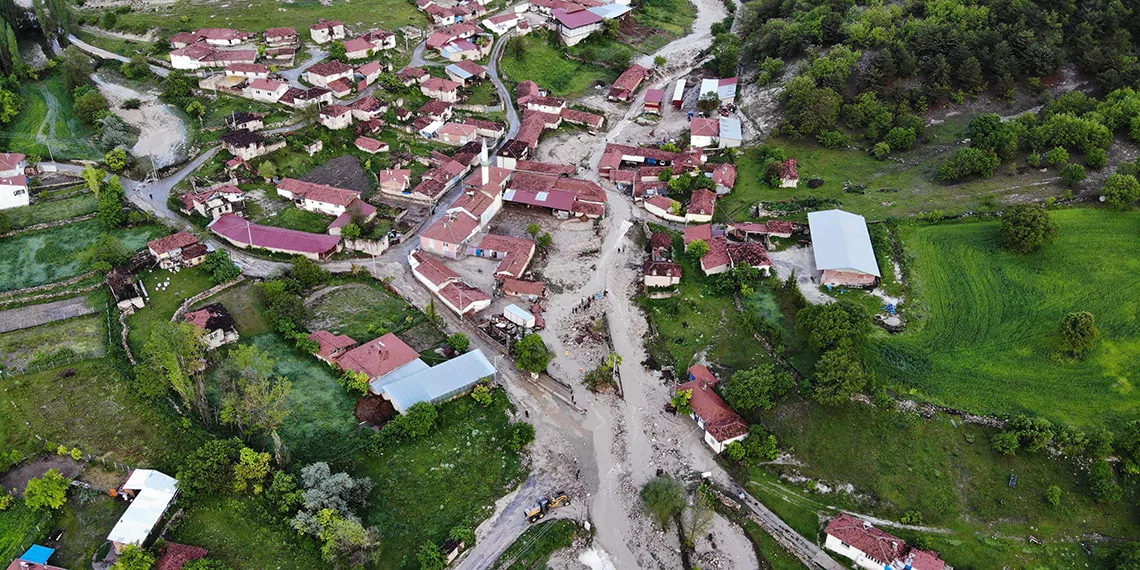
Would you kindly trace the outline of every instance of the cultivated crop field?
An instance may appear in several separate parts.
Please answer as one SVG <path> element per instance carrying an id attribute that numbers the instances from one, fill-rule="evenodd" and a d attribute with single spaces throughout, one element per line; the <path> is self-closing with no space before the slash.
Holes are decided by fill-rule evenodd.
<path id="1" fill-rule="evenodd" d="M 326 329 L 339 334 L 345 334 L 360 342 L 381 336 L 380 327 L 390 332 L 399 334 L 424 320 L 424 315 L 401 298 L 390 291 L 382 283 L 371 281 L 364 283 L 347 283 L 313 296 L 310 306 L 314 316 L 307 325 L 310 330 Z"/>
<path id="2" fill-rule="evenodd" d="M 104 313 L 100 312 L 95 314 L 0 334 L 0 366 L 10 374 L 28 366 L 53 361 L 62 361 L 75 356 L 98 357 L 104 355 L 104 343 L 106 336 L 103 330 Z"/>
<path id="3" fill-rule="evenodd" d="M 912 311 L 920 316 L 905 334 L 877 339 L 872 345 L 871 365 L 886 384 L 913 391 L 923 399 L 986 414 L 1034 413 L 1076 426 L 1116 425 L 1135 418 L 1140 405 L 1134 373 L 1140 369 L 1140 301 L 1135 292 L 1140 271 L 1140 220 L 1135 213 L 1113 213 L 1095 209 L 1074 209 L 1051 212 L 1061 229 L 1058 240 L 1032 256 L 1019 256 L 997 249 L 997 222 L 971 223 L 905 228 L 902 240 L 912 256 Z M 1058 355 L 1059 321 L 1070 311 L 1092 311 L 1103 336 L 1098 346 L 1079 363 Z"/>
<path id="4" fill-rule="evenodd" d="M 90 214 L 94 212 L 97 206 L 97 198 L 93 193 L 84 192 L 73 197 L 57 200 L 38 202 L 28 206 L 6 210 L 2 213 L 8 220 L 13 229 Z"/>
<path id="5" fill-rule="evenodd" d="M 46 230 L 21 234 L 0 240 L 0 290 L 19 289 L 67 279 L 86 271 L 88 267 L 80 260 L 83 251 L 97 241 L 105 231 L 101 222 L 92 219 Z M 150 240 L 163 234 L 165 230 L 159 226 L 140 226 L 140 227 L 116 229 L 111 232 L 131 251 L 139 250 Z"/>

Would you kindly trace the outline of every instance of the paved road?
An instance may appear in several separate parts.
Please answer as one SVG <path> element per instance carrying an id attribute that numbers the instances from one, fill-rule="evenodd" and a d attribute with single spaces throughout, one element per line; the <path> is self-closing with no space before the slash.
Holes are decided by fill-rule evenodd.
<path id="1" fill-rule="evenodd" d="M 799 534 L 768 508 L 738 486 L 734 486 L 734 491 L 743 497 L 745 505 L 761 520 L 761 526 L 776 538 L 778 542 L 811 567 L 826 570 L 843 570 L 847 567 L 837 562 L 818 545 Z"/>
<path id="2" fill-rule="evenodd" d="M 131 60 L 128 57 L 96 47 L 81 40 L 73 35 L 68 35 L 69 42 L 76 46 L 81 50 L 89 54 L 105 59 L 114 60 L 122 62 L 127 62 Z M 148 64 L 152 72 L 164 78 L 169 75 L 170 70 L 153 64 Z"/>
<path id="3" fill-rule="evenodd" d="M 492 50 L 488 71 L 489 76 L 494 84 L 507 115 L 509 126 L 506 138 L 508 140 L 513 139 L 519 130 L 520 120 L 511 96 L 501 79 L 499 73 L 499 63 L 504 47 L 509 40 L 514 35 L 512 31 L 498 38 Z"/>
<path id="4" fill-rule="evenodd" d="M 91 307 L 86 295 L 80 296 L 53 302 L 27 306 L 8 310 L 0 312 L 0 333 L 38 326 L 54 322 L 94 313 L 96 311 Z"/>
<path id="5" fill-rule="evenodd" d="M 307 87 L 300 83 L 299 78 L 307 69 L 328 57 L 328 52 L 316 46 L 312 46 L 307 51 L 312 57 L 302 65 L 286 70 L 277 73 L 287 79 L 290 85 L 299 88 L 304 89 Z"/>

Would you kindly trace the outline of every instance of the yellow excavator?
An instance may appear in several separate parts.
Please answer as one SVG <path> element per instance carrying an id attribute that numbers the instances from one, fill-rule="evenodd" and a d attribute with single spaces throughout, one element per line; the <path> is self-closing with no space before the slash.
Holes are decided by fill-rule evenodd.
<path id="1" fill-rule="evenodd" d="M 559 507 L 571 505 L 571 501 L 568 495 L 565 491 L 559 491 L 552 497 L 542 497 L 533 505 L 525 510 L 524 513 L 530 523 L 533 523 L 544 518 L 548 512 Z"/>

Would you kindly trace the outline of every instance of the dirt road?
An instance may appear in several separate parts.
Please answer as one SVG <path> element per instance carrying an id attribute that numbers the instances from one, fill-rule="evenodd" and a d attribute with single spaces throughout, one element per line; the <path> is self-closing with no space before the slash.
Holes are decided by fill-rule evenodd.
<path id="1" fill-rule="evenodd" d="M 94 313 L 95 309 L 90 304 L 86 295 L 47 303 L 26 306 L 0 312 L 0 333 L 38 326 L 49 323 Z"/>

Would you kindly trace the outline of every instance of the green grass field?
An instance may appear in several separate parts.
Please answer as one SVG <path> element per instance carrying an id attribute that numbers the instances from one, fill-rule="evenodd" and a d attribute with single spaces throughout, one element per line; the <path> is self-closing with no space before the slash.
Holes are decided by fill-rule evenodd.
<path id="1" fill-rule="evenodd" d="M 490 80 L 485 80 L 471 88 L 471 92 L 465 103 L 469 105 L 482 105 L 489 106 L 498 104 L 498 96 L 494 85 Z"/>
<path id="2" fill-rule="evenodd" d="M 377 329 L 382 327 L 398 335 L 424 320 L 424 315 L 379 282 L 370 281 L 366 283 L 349 282 L 321 296 L 309 304 L 314 316 L 307 325 L 310 330 L 330 330 L 338 334 L 345 334 L 359 341 L 366 341 L 381 335 Z"/>
<path id="3" fill-rule="evenodd" d="M 316 541 L 303 538 L 285 524 L 276 522 L 266 517 L 257 499 L 244 499 L 225 496 L 214 496 L 196 500 L 170 535 L 169 539 L 178 543 L 197 545 L 210 550 L 210 557 L 224 561 L 237 570 L 252 570 L 302 568 L 319 568 L 327 566 L 322 560 Z"/>
<path id="4" fill-rule="evenodd" d="M 674 366 L 681 375 L 690 366 L 700 361 L 702 353 L 710 363 L 734 369 L 743 369 L 770 362 L 770 358 L 753 336 L 742 315 L 737 311 L 731 294 L 716 291 L 711 284 L 718 276 L 704 276 L 699 263 L 683 253 L 673 256 L 684 268 L 678 296 L 665 299 L 638 298 L 657 333 L 647 344 L 650 356 L 658 361 L 659 366 Z M 674 238 L 675 252 L 680 252 L 683 246 L 679 235 Z"/>
<path id="5" fill-rule="evenodd" d="M 997 222 L 971 223 L 905 228 L 902 238 L 912 257 L 912 312 L 920 315 L 905 334 L 876 339 L 872 344 L 871 365 L 884 383 L 909 391 L 925 399 L 979 413 L 1008 414 L 1026 412 L 1086 428 L 1099 425 L 1111 427 L 1136 417 L 1140 398 L 1133 385 L 1135 371 L 1140 369 L 1140 306 L 1132 286 L 1140 272 L 1140 262 L 1134 254 L 1140 247 L 1136 213 L 1112 213 L 1097 209 L 1072 209 L 1051 212 L 1061 229 L 1057 242 L 1030 256 L 1019 256 L 997 249 Z M 1066 313 L 1081 310 L 1093 312 L 1103 340 L 1084 360 L 1076 363 L 1058 355 L 1059 322 Z"/>
<path id="6" fill-rule="evenodd" d="M 577 533 L 587 534 L 574 521 L 563 519 L 545 521 L 531 526 L 499 557 L 492 569 L 497 570 L 526 570 L 538 567 L 544 567 L 552 554 L 557 550 L 571 546 Z"/>
<path id="7" fill-rule="evenodd" d="M 38 224 L 71 218 L 92 213 L 96 210 L 98 199 L 93 193 L 86 192 L 66 199 L 37 202 L 28 206 L 3 211 L 3 215 L 8 221 L 12 229 L 22 228 Z"/>
<path id="8" fill-rule="evenodd" d="M 103 153 L 93 141 L 94 130 L 76 117 L 73 100 L 61 75 L 54 75 L 38 82 L 24 84 L 20 94 L 25 98 L 25 106 L 15 121 L 0 130 L 0 144 L 5 145 L 5 150 L 46 157 L 52 155 L 58 159 L 72 158 L 79 159 L 102 159 Z M 44 142 L 50 139 L 52 143 L 51 153 Z"/>
<path id="9" fill-rule="evenodd" d="M 311 212 L 292 206 L 287 206 L 274 215 L 266 216 L 254 221 L 261 224 L 301 231 L 321 234 L 325 233 L 329 224 L 334 220 L 332 216 Z"/>
<path id="10" fill-rule="evenodd" d="M 688 33 L 696 16 L 696 8 L 690 2 L 683 0 L 647 0 L 633 11 L 632 15 L 639 25 L 656 30 L 653 34 L 637 43 L 636 47 L 645 53 L 653 52 L 673 39 Z"/>
<path id="11" fill-rule="evenodd" d="M 106 335 L 103 327 L 105 312 L 99 312 L 94 314 L 40 326 L 0 334 L 0 366 L 10 374 L 23 369 L 30 364 L 35 364 L 50 360 L 50 355 L 84 355 L 90 358 L 98 358 L 104 354 Z"/>
<path id="12" fill-rule="evenodd" d="M 419 568 L 413 552 L 427 539 L 441 545 L 451 529 L 465 522 L 472 529 L 492 512 L 492 504 L 524 480 L 525 472 L 519 454 L 502 449 L 509 423 L 506 411 L 508 404 L 505 394 L 498 390 L 493 407 L 482 408 L 466 397 L 440 405 L 436 431 L 424 437 L 387 448 L 381 457 L 359 457 L 355 476 L 369 476 L 374 484 L 367 521 L 378 526 L 383 539 L 381 563 L 376 567 L 383 570 Z"/>
<path id="13" fill-rule="evenodd" d="M 277 333 L 266 333 L 245 340 L 268 352 L 275 361 L 274 374 L 286 377 L 293 383 L 290 399 L 291 415 L 286 419 L 279 433 L 296 464 L 303 465 L 319 461 L 342 462 L 357 452 L 368 441 L 358 434 L 354 410 L 356 401 L 337 381 L 337 374 L 332 368 L 311 355 L 302 353 L 287 343 Z"/>
<path id="14" fill-rule="evenodd" d="M 26 233 L 0 240 L 0 290 L 20 289 L 67 279 L 88 270 L 80 259 L 81 253 L 97 241 L 106 230 L 98 220 L 93 219 L 45 230 Z M 150 240 L 164 234 L 166 230 L 160 226 L 141 226 L 111 230 L 130 251 L 140 250 Z"/>
<path id="15" fill-rule="evenodd" d="M 80 449 L 88 453 L 134 464 L 145 464 L 160 468 L 173 466 L 193 438 L 173 420 L 155 411 L 151 404 L 137 395 L 106 358 L 79 362 L 68 366 L 20 376 L 5 377 L 3 392 L 4 406 L 0 406 L 0 424 L 9 429 L 0 430 L 1 444 L 36 453 L 44 448 L 43 440 Z M 61 375 L 66 370 L 74 371 L 74 375 Z"/>
<path id="16" fill-rule="evenodd" d="M 105 494 L 94 496 L 90 499 L 80 500 L 74 493 L 61 511 L 56 528 L 65 531 L 59 542 L 45 545 L 57 549 L 51 560 L 54 565 L 61 565 L 66 568 L 76 570 L 91 568 L 92 557 L 102 544 L 106 542 L 107 535 L 127 508 L 127 504 L 120 500 L 116 500 Z"/>
<path id="17" fill-rule="evenodd" d="M 127 323 L 130 328 L 128 338 L 133 351 L 137 354 L 141 351 L 151 333 L 159 322 L 168 321 L 185 300 L 211 287 L 210 273 L 202 266 L 182 269 L 176 273 L 172 271 L 160 269 L 147 270 L 141 274 L 142 281 L 149 296 L 146 306 L 127 318 Z M 163 290 L 157 286 L 165 281 L 170 278 L 170 284 Z"/>
<path id="18" fill-rule="evenodd" d="M 812 141 L 780 138 L 769 140 L 768 145 L 783 148 L 788 156 L 796 158 L 799 165 L 800 184 L 796 189 L 771 188 L 761 181 L 765 166 L 752 151 L 746 150 L 737 160 L 738 180 L 733 192 L 717 202 L 718 219 L 747 220 L 750 208 L 760 201 L 784 201 L 812 196 L 838 199 L 844 209 L 878 220 L 890 216 L 911 216 L 940 209 L 946 215 L 986 209 L 989 196 L 998 202 L 1015 195 L 1020 198 L 1058 196 L 1065 191 L 1058 182 L 1044 182 L 1057 176 L 1057 172 L 1042 173 L 1034 169 L 1012 176 L 1004 165 L 993 178 L 944 186 L 932 180 L 937 165 L 954 151 L 955 145 L 929 145 L 899 156 L 905 162 L 879 161 L 862 151 L 825 149 Z M 865 194 L 844 193 L 844 181 L 867 186 Z M 807 181 L 816 177 L 824 179 L 824 185 L 815 189 L 808 188 Z M 898 189 L 898 192 L 879 192 L 880 189 Z"/>
<path id="19" fill-rule="evenodd" d="M 0 512 L 0 559 L 7 560 L 12 560 L 23 554 L 25 549 L 31 545 L 46 527 L 49 517 L 46 512 L 33 510 L 26 506 L 22 500 L 17 500 L 10 509 Z"/>
<path id="20" fill-rule="evenodd" d="M 510 40 L 504 51 L 501 63 L 501 70 L 516 83 L 527 79 L 535 81 L 540 86 L 559 96 L 584 94 L 596 82 L 611 83 L 617 76 L 617 72 L 600 67 L 592 66 L 567 59 L 561 52 L 559 47 L 552 45 L 544 34 L 536 33 Z"/>
<path id="21" fill-rule="evenodd" d="M 193 308 L 198 308 L 216 302 L 222 303 L 233 317 L 239 334 L 243 337 L 252 337 L 273 330 L 261 315 L 264 308 L 256 293 L 257 282 L 247 281 L 241 284 L 229 288 L 196 304 Z"/>
<path id="22" fill-rule="evenodd" d="M 890 412 L 855 404 L 830 408 L 796 398 L 762 415 L 764 423 L 803 464 L 792 467 L 774 466 L 770 469 L 798 473 L 831 486 L 851 483 L 857 496 L 840 493 L 818 494 L 804 485 L 788 485 L 761 467 L 750 470 L 751 491 L 808 538 L 816 537 L 819 513 L 833 513 L 834 506 L 899 520 L 906 511 L 919 510 L 925 524 L 952 529 L 951 536 L 926 535 L 928 539 L 937 539 L 947 562 L 957 567 L 1037 567 L 1055 555 L 1051 549 L 1028 544 L 1023 538 L 1031 534 L 1043 539 L 1046 544 L 1069 542 L 1066 548 L 1074 546 L 1072 521 L 1081 521 L 1081 531 L 1134 540 L 1138 536 L 1129 504 L 1097 505 L 1086 495 L 1086 475 L 1072 464 L 1040 454 L 998 455 L 987 442 L 993 431 L 970 424 L 953 424 L 944 414 L 927 421 L 914 414 Z M 1043 498 L 1048 486 L 1057 484 L 1064 491 L 1061 508 L 1050 507 Z M 1016 489 L 1008 485 L 1010 473 L 1019 477 Z M 1008 538 L 990 542 L 981 538 L 997 534 Z M 1082 567 L 1089 560 L 1083 557 L 1078 564 L 1066 564 L 1060 567 Z"/>
<path id="23" fill-rule="evenodd" d="M 272 0 L 254 0 L 238 4 L 214 1 L 198 2 L 181 0 L 159 6 L 153 11 L 134 11 L 119 16 L 117 27 L 141 32 L 157 27 L 165 38 L 180 30 L 191 30 L 202 27 L 230 27 L 261 34 L 266 28 L 287 26 L 297 28 L 308 39 L 307 28 L 322 18 L 342 21 L 355 33 L 360 33 L 377 26 L 392 31 L 405 25 L 426 26 L 425 16 L 417 10 L 415 4 L 400 0 L 367 0 L 352 2 L 337 0 L 328 5 L 312 0 L 308 0 L 282 5 Z"/>

